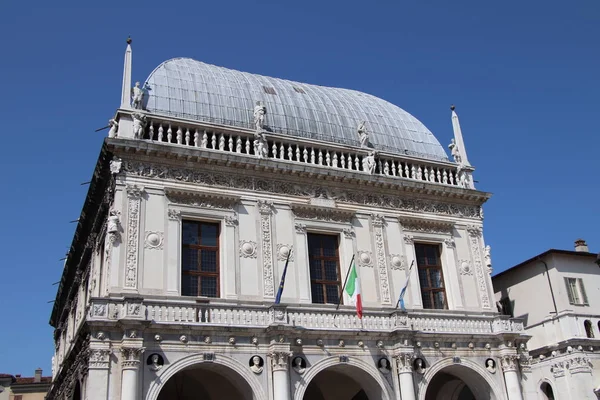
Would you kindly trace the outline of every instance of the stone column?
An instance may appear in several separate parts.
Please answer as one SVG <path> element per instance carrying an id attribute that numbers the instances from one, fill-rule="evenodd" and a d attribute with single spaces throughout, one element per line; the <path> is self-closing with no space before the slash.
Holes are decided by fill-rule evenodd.
<path id="1" fill-rule="evenodd" d="M 140 355 L 144 352 L 144 347 L 123 347 L 121 350 L 122 360 L 121 358 L 122 371 L 121 394 L 121 400 L 138 400 L 138 374 L 140 363 Z"/>
<path id="2" fill-rule="evenodd" d="M 505 382 L 508 396 L 508 400 L 523 400 L 520 382 L 518 372 L 518 356 L 514 355 L 507 355 L 501 357 L 501 364 L 504 375 Z"/>
<path id="3" fill-rule="evenodd" d="M 91 344 L 90 349 L 88 365 L 88 375 L 86 381 L 86 386 L 85 391 L 87 400 L 108 400 L 108 387 L 109 379 L 110 357 L 112 352 L 109 347 L 109 345 L 101 344 Z"/>
<path id="4" fill-rule="evenodd" d="M 413 378 L 413 365 L 412 365 L 414 357 L 413 353 L 403 353 L 395 357 L 397 365 L 399 381 L 401 396 L 402 400 L 415 400 L 416 398 L 414 387 Z"/>
<path id="5" fill-rule="evenodd" d="M 291 353 L 286 351 L 275 351 L 268 354 L 271 360 L 271 364 L 273 377 L 273 400 L 291 400 L 288 363 Z"/>

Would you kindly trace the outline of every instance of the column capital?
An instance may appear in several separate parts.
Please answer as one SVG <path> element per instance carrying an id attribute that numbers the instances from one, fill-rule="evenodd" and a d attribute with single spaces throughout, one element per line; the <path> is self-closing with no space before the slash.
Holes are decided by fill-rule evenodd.
<path id="1" fill-rule="evenodd" d="M 101 348 L 90 348 L 89 351 L 88 369 L 108 369 L 110 364 L 110 355 L 112 354 L 112 350 L 106 346 Z"/>
<path id="2" fill-rule="evenodd" d="M 145 351 L 145 347 L 123 347 L 120 349 L 122 358 L 121 361 L 122 367 L 125 369 L 136 369 L 139 367 L 141 354 Z"/>
<path id="3" fill-rule="evenodd" d="M 415 354 L 412 352 L 403 352 L 394 355 L 398 368 L 398 374 L 405 373 L 412 373 L 413 369 L 413 362 L 415 358 Z"/>
<path id="4" fill-rule="evenodd" d="M 271 351 L 268 355 L 271 361 L 272 369 L 274 371 L 287 371 L 289 362 L 289 358 L 294 354 L 288 351 Z"/>
<path id="5" fill-rule="evenodd" d="M 518 365 L 518 358 L 520 358 L 516 355 L 512 354 L 513 355 L 503 355 L 501 358 L 501 365 L 502 369 L 504 372 L 517 371 Z"/>

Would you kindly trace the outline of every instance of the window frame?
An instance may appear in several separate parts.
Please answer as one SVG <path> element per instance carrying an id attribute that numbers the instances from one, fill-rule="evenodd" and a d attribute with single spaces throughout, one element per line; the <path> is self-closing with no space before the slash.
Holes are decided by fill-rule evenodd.
<path id="1" fill-rule="evenodd" d="M 423 309 L 440 310 L 445 310 L 449 309 L 447 287 L 444 274 L 444 269 L 442 261 L 442 253 L 443 249 L 441 243 L 433 242 L 420 241 L 414 243 L 414 251 L 417 270 L 417 277 L 419 284 Z M 428 246 L 435 247 L 437 252 L 437 265 L 419 265 L 419 257 L 417 251 L 417 246 Z M 420 272 L 421 269 L 426 270 L 426 276 L 429 285 L 431 285 L 431 281 L 429 273 L 429 270 L 439 270 L 440 274 L 440 281 L 442 286 L 439 288 L 428 286 L 429 287 L 424 288 L 421 283 Z M 430 304 L 435 305 L 435 301 L 432 293 L 442 292 L 444 297 L 444 303 L 442 308 L 430 307 L 425 307 L 425 299 L 426 291 L 429 295 Z"/>
<path id="2" fill-rule="evenodd" d="M 182 216 L 179 224 L 180 238 L 180 242 L 179 246 L 180 256 L 179 268 L 180 276 L 179 283 L 180 291 L 180 295 L 186 297 L 217 298 L 221 298 L 221 236 L 223 233 L 223 228 L 220 220 L 216 220 L 202 219 Z M 190 271 L 184 271 L 183 266 L 184 251 L 186 247 L 192 246 L 201 251 L 203 247 L 212 249 L 216 248 L 216 272 Z M 185 223 L 196 223 L 199 229 L 202 224 L 217 226 L 216 242 L 216 246 L 192 245 L 187 245 L 184 243 L 183 232 Z M 201 276 L 212 277 L 216 277 L 216 296 L 201 295 Z M 190 294 L 184 294 L 184 287 L 183 280 L 186 275 L 196 276 L 198 279 L 198 292 L 196 295 Z M 198 260 L 200 261 L 200 256 Z"/>
<path id="3" fill-rule="evenodd" d="M 325 305 L 330 304 L 336 304 L 342 300 L 343 300 L 343 295 L 342 288 L 343 284 L 342 280 L 340 250 L 341 242 L 339 233 L 317 232 L 310 232 L 306 232 L 306 241 L 308 257 L 308 263 L 310 287 L 311 301 L 312 304 L 321 304 Z M 338 278 L 337 281 L 333 281 L 324 279 L 313 279 L 311 272 L 311 258 L 312 256 L 310 251 L 309 238 L 311 236 L 327 236 L 335 238 L 336 242 L 335 256 L 323 256 L 323 247 L 320 247 L 320 256 L 322 277 L 326 276 L 325 271 L 324 260 L 335 258 L 336 260 L 336 273 Z M 328 303 L 327 300 L 327 290 L 326 292 L 327 285 L 332 285 L 337 283 L 338 291 L 338 302 L 334 303 Z M 323 292 L 323 302 L 315 302 L 312 293 L 313 284 L 321 285 L 321 288 Z"/>
<path id="4" fill-rule="evenodd" d="M 589 306 L 588 298 L 585 290 L 584 283 L 582 278 L 564 277 L 569 304 L 573 305 L 582 306 Z"/>

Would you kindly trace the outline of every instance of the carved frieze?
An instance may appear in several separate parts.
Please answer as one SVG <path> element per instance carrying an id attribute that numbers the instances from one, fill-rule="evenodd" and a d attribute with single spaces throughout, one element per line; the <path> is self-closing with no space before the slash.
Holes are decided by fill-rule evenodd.
<path id="1" fill-rule="evenodd" d="M 337 222 L 346 223 L 350 223 L 354 216 L 354 212 L 350 211 L 315 206 L 294 204 L 292 207 L 293 212 L 296 218 L 302 219 Z"/>
<path id="2" fill-rule="evenodd" d="M 330 188 L 309 183 L 301 184 L 288 181 L 277 180 L 239 174 L 228 174 L 221 171 L 199 171 L 191 169 L 171 167 L 162 164 L 128 161 L 124 161 L 124 171 L 131 175 L 220 187 L 299 196 L 321 197 L 334 200 L 338 203 L 348 203 L 366 206 L 375 206 L 397 210 L 474 218 L 480 218 L 480 207 L 475 205 L 468 205 L 405 197 L 392 194 L 378 194 L 367 191 L 351 190 L 344 188 Z"/>
<path id="3" fill-rule="evenodd" d="M 166 196 L 171 203 L 187 205 L 202 208 L 214 209 L 233 210 L 239 202 L 239 197 L 214 194 L 210 193 L 189 191 L 167 188 L 165 191 Z"/>
<path id="4" fill-rule="evenodd" d="M 272 241 L 272 223 L 271 219 L 273 211 L 273 206 L 272 202 L 262 201 L 258 201 L 257 205 L 259 210 L 260 218 L 261 241 L 264 287 L 264 295 L 270 297 L 274 296 L 274 286 L 273 257 L 272 250 L 273 246 Z"/>
<path id="5" fill-rule="evenodd" d="M 483 266 L 480 241 L 481 239 L 481 228 L 477 226 L 469 226 L 467 229 L 469 234 L 469 238 L 471 246 L 471 250 L 473 257 L 474 267 L 481 298 L 482 306 L 484 308 L 490 308 L 490 300 L 489 298 L 486 280 L 486 275 L 483 269 Z"/>
<path id="6" fill-rule="evenodd" d="M 402 217 L 398 219 L 402 226 L 405 231 L 425 233 L 451 235 L 453 228 L 453 224 L 451 223 L 421 219 L 417 219 L 407 218 Z"/>

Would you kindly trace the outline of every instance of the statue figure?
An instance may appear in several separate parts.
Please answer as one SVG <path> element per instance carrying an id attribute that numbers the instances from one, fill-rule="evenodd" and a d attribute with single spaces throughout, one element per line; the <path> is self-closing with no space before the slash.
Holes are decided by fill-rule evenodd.
<path id="1" fill-rule="evenodd" d="M 142 113 L 133 113 L 133 128 L 134 138 L 141 138 L 143 134 L 143 132 L 147 122 L 146 116 Z"/>
<path id="2" fill-rule="evenodd" d="M 459 164 L 462 164 L 462 158 L 458 147 L 456 143 L 454 138 L 450 140 L 452 141 L 451 142 L 448 147 L 450 150 L 455 162 Z"/>
<path id="3" fill-rule="evenodd" d="M 112 119 L 111 118 L 108 122 L 110 129 L 108 133 L 108 137 L 110 138 L 114 138 L 117 137 L 118 131 L 118 123 L 116 120 Z"/>
<path id="4" fill-rule="evenodd" d="M 379 361 L 379 365 L 378 367 L 379 371 L 385 374 L 389 373 L 390 372 L 390 368 L 388 360 L 385 358 L 381 358 Z"/>
<path id="5" fill-rule="evenodd" d="M 422 359 L 421 358 L 417 358 L 416 360 L 415 358 L 414 367 L 415 371 L 420 374 L 423 374 L 425 370 L 425 367 Z"/>
<path id="6" fill-rule="evenodd" d="M 491 252 L 491 247 L 490 245 L 486 245 L 484 249 L 484 260 L 489 272 L 491 273 L 492 269 Z"/>
<path id="7" fill-rule="evenodd" d="M 250 369 L 256 374 L 258 374 L 262 372 L 263 371 L 263 367 L 261 366 L 262 362 L 262 361 L 261 357 L 254 355 L 251 359 L 252 366 L 251 364 Z"/>
<path id="8" fill-rule="evenodd" d="M 302 357 L 296 357 L 293 361 L 293 369 L 299 374 L 303 374 L 305 371 L 305 363 Z"/>
<path id="9" fill-rule="evenodd" d="M 161 369 L 164 363 L 161 359 L 161 356 L 157 354 L 152 354 L 150 362 L 151 362 L 150 369 L 153 371 L 157 371 Z"/>
<path id="10" fill-rule="evenodd" d="M 264 124 L 264 120 L 266 113 L 266 107 L 262 101 L 257 101 L 255 106 L 254 109 L 254 119 L 255 127 L 257 132 L 261 132 L 263 129 Z"/>
<path id="11" fill-rule="evenodd" d="M 359 139 L 361 147 L 368 147 L 369 143 L 369 135 L 366 129 L 365 124 L 366 121 L 362 121 L 359 125 L 357 129 L 357 132 L 359 136 Z"/>
<path id="12" fill-rule="evenodd" d="M 365 158 L 363 164 L 363 171 L 368 173 L 372 175 L 375 171 L 376 165 L 375 157 L 376 153 L 375 151 L 371 151 Z"/>
<path id="13" fill-rule="evenodd" d="M 111 211 L 108 218 L 107 225 L 107 232 L 110 242 L 114 244 L 119 238 L 119 217 L 116 212 L 112 211 Z"/>
<path id="14" fill-rule="evenodd" d="M 134 87 L 131 89 L 132 102 L 131 104 L 134 109 L 142 109 L 143 107 L 144 90 L 146 86 L 145 84 L 143 88 L 140 87 L 140 82 L 136 82 Z"/>
<path id="15" fill-rule="evenodd" d="M 496 371 L 495 361 L 491 358 L 488 358 L 486 361 L 486 368 L 490 373 L 494 374 Z"/>
<path id="16" fill-rule="evenodd" d="M 259 158 L 266 158 L 268 155 L 268 144 L 265 136 L 263 132 L 257 130 L 254 134 L 255 139 L 254 142 L 254 147 L 255 155 Z"/>

